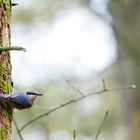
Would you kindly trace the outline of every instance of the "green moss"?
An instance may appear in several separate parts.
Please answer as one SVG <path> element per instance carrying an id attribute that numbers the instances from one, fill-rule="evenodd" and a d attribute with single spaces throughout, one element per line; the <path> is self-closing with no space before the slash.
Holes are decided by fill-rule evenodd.
<path id="1" fill-rule="evenodd" d="M 7 12 L 4 13 L 8 15 L 2 18 L 2 23 L 3 25 L 8 24 L 12 23 L 11 22 L 11 18 L 9 14 L 11 13 L 9 12 L 5 13 Z"/>
<path id="2" fill-rule="evenodd" d="M 7 85 L 6 89 L 7 93 L 10 93 L 11 92 L 13 87 L 12 87 L 11 83 L 7 83 Z"/>
<path id="3" fill-rule="evenodd" d="M 4 113 L 7 118 L 9 118 L 10 121 L 13 121 L 13 109 L 9 103 L 4 104 L 6 105 L 6 109 Z"/>
<path id="4" fill-rule="evenodd" d="M 12 23 L 11 22 L 11 18 L 10 13 L 8 10 L 7 15 L 5 22 L 8 24 Z"/>
<path id="5" fill-rule="evenodd" d="M 10 0 L 6 0 L 6 11 L 9 12 L 11 11 L 11 5 Z"/>
<path id="6" fill-rule="evenodd" d="M 12 87 L 11 82 L 9 83 L 7 82 L 9 77 L 8 76 L 6 72 L 5 74 L 6 70 L 6 67 L 4 63 L 0 63 L 0 87 L 2 87 L 4 93 L 8 93 L 12 91 Z M 3 79 L 5 78 L 5 80 Z M 3 77 L 4 75 L 4 78 Z"/>
<path id="7" fill-rule="evenodd" d="M 1 140 L 8 140 L 8 130 L 5 128 L 1 128 L 0 131 L 0 136 Z"/>
<path id="8" fill-rule="evenodd" d="M 2 63 L 1 61 L 0 66 L 0 88 L 1 86 L 4 93 L 8 93 L 12 91 L 12 87 L 11 82 L 7 82 L 9 77 L 8 76 L 6 72 L 6 66 L 3 61 L 3 63 Z M 11 106 L 9 105 L 11 104 L 5 103 L 3 103 L 3 104 L 6 109 L 4 112 L 5 113 L 5 117 L 6 115 L 8 119 L 9 118 L 11 120 L 13 120 L 13 112 L 12 114 L 13 110 Z"/>
<path id="9" fill-rule="evenodd" d="M 0 5 L 2 5 L 3 1 L 4 0 L 0 0 Z"/>
<path id="10" fill-rule="evenodd" d="M 1 21 L 3 25 L 8 24 L 12 23 L 11 22 L 11 4 L 10 0 L 5 0 L 5 2 L 3 2 L 0 0 L 0 5 L 2 5 L 6 8 L 5 9 L 3 12 L 3 16 L 1 20 Z"/>
<path id="11" fill-rule="evenodd" d="M 0 86 L 4 85 L 3 76 L 5 68 L 5 64 L 0 62 Z"/>
<path id="12" fill-rule="evenodd" d="M 2 81 L 3 85 L 3 92 L 6 93 L 10 93 L 12 91 L 12 87 L 11 83 L 9 83 Z M 8 78 L 7 76 L 6 78 Z"/>

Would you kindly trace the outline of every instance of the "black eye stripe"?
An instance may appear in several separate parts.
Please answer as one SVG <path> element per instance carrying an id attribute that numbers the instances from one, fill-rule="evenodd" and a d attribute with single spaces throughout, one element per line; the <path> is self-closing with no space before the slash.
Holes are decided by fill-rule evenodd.
<path id="1" fill-rule="evenodd" d="M 37 93 L 33 92 L 27 92 L 27 95 L 37 95 Z"/>

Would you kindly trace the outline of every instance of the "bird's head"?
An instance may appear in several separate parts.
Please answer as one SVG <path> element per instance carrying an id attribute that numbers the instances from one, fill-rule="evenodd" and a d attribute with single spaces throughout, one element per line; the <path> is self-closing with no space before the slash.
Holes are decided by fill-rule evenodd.
<path id="1" fill-rule="evenodd" d="M 34 91 L 27 91 L 27 95 L 33 104 L 35 100 L 38 96 L 42 96 L 44 94 L 39 94 L 38 92 Z"/>

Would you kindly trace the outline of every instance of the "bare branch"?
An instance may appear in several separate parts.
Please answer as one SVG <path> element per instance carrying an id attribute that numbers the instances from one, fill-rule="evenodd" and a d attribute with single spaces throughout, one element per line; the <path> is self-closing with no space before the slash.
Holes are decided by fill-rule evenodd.
<path id="1" fill-rule="evenodd" d="M 21 134 L 17 124 L 14 118 L 13 122 L 14 120 L 15 127 L 19 136 L 20 140 L 24 140 Z"/>
<path id="2" fill-rule="evenodd" d="M 83 100 L 83 99 L 96 94 L 100 94 L 111 91 L 115 91 L 127 89 L 133 89 L 133 86 L 130 86 L 126 87 L 116 88 L 105 90 L 106 91 L 103 90 L 95 92 L 92 92 L 90 93 L 75 99 L 73 99 L 63 104 L 59 105 L 56 107 L 55 107 L 52 109 L 48 111 L 47 112 L 40 115 L 31 120 L 24 125 L 20 128 L 20 133 L 22 131 L 28 126 L 34 122 L 42 118 L 43 117 L 47 116 L 60 109 L 64 108 L 64 107 L 77 102 L 81 100 Z"/>
<path id="3" fill-rule="evenodd" d="M 77 88 L 76 88 L 73 86 L 71 84 L 67 79 L 66 82 L 72 89 L 76 91 L 83 97 L 84 97 L 84 94 Z"/>
<path id="4" fill-rule="evenodd" d="M 107 110 L 105 114 L 104 118 L 100 126 L 98 131 L 97 132 L 96 137 L 95 135 L 95 140 L 97 140 L 99 135 L 100 135 L 102 129 L 105 123 L 108 116 L 109 111 Z"/>
<path id="5" fill-rule="evenodd" d="M 18 51 L 22 51 L 26 52 L 26 49 L 22 47 L 18 46 L 14 46 L 10 47 L 0 47 L 0 52 L 6 51 L 10 51 L 14 50 Z"/>
<path id="6" fill-rule="evenodd" d="M 106 89 L 107 91 L 106 86 L 104 78 L 102 81 L 103 85 L 103 90 L 106 91 Z"/>
<path id="7" fill-rule="evenodd" d="M 21 51 L 26 52 L 26 49 L 22 47 L 18 46 L 14 46 L 10 47 L 14 49 L 13 50 Z"/>

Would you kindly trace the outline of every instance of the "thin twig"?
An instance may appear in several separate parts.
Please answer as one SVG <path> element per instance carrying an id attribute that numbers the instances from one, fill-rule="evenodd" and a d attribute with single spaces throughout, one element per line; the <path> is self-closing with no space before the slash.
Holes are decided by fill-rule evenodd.
<path id="1" fill-rule="evenodd" d="M 88 94 L 75 99 L 73 99 L 67 102 L 56 107 L 55 107 L 47 112 L 40 115 L 31 120 L 25 124 L 20 128 L 20 133 L 22 131 L 28 126 L 34 122 L 42 118 L 43 117 L 47 116 L 60 109 L 64 108 L 64 107 L 79 101 L 82 100 L 83 100 L 83 99 L 96 94 L 99 94 L 111 91 L 114 91 L 126 89 L 132 89 L 135 87 L 133 86 L 129 86 L 127 87 L 115 88 L 106 90 L 106 91 L 103 90 L 95 92 L 92 92 Z"/>
<path id="2" fill-rule="evenodd" d="M 103 90 L 106 91 L 106 89 L 107 91 L 106 86 L 104 78 L 102 81 L 103 85 Z"/>
<path id="3" fill-rule="evenodd" d="M 20 140 L 24 140 L 21 134 L 17 124 L 14 118 L 13 122 L 14 120 L 15 127 L 19 136 Z"/>
<path id="4" fill-rule="evenodd" d="M 26 49 L 20 46 L 12 46 L 13 50 L 21 51 L 26 52 Z"/>
<path id="5" fill-rule="evenodd" d="M 77 136 L 76 132 L 76 129 L 74 127 L 73 132 L 73 140 L 76 140 L 76 134 Z"/>
<path id="6" fill-rule="evenodd" d="M 72 85 L 71 84 L 67 79 L 66 82 L 72 89 L 76 91 L 83 97 L 84 97 L 84 94 L 77 88 L 76 88 Z"/>
<path id="7" fill-rule="evenodd" d="M 0 47 L 0 52 L 7 51 L 13 51 L 13 50 L 26 52 L 26 49 L 22 47 L 18 46 L 14 46 L 10 47 Z"/>
<path id="8" fill-rule="evenodd" d="M 105 123 L 108 116 L 109 111 L 107 110 L 105 114 L 104 118 L 99 128 L 95 137 L 95 140 L 97 140 L 99 135 L 100 135 L 102 129 Z"/>

